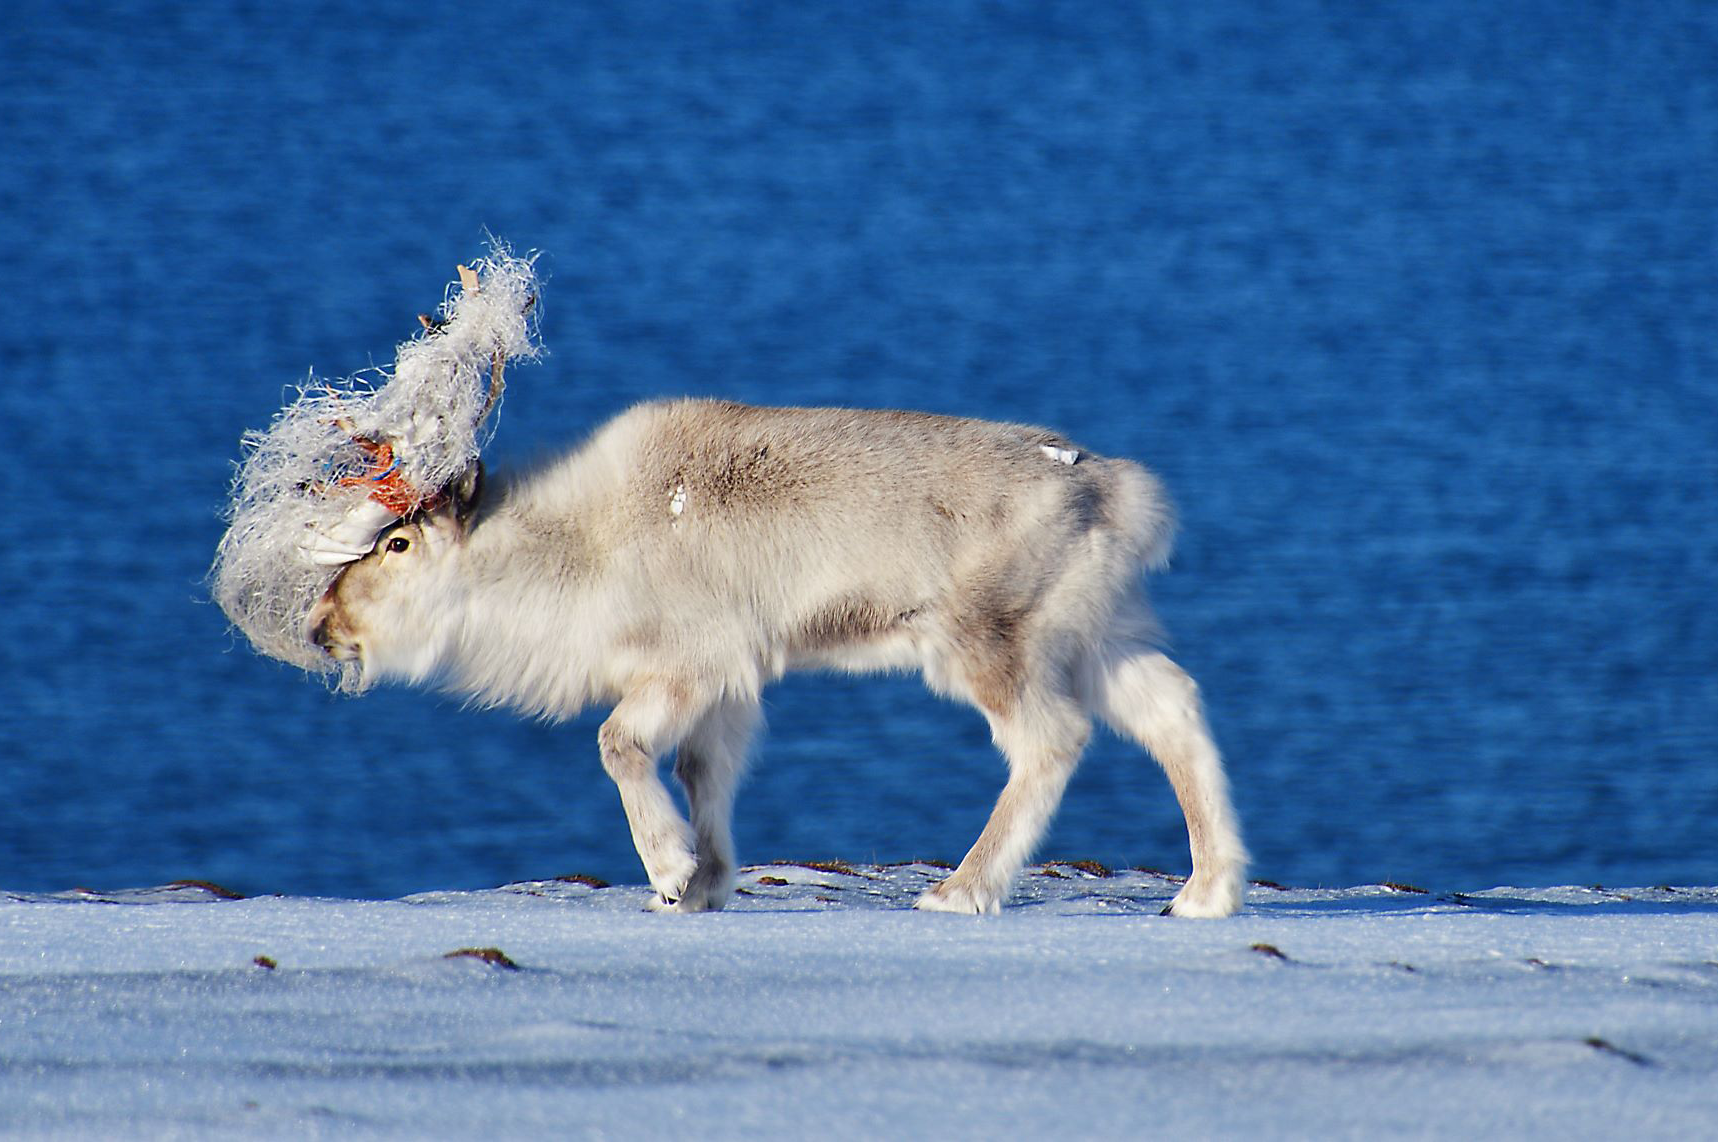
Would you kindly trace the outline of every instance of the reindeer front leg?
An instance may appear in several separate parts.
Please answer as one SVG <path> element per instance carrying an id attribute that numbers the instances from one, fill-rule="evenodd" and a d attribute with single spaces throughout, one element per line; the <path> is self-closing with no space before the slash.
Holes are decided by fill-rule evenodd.
<path id="1" fill-rule="evenodd" d="M 631 691 L 617 706 L 599 729 L 598 738 L 603 767 L 617 786 L 636 849 L 657 896 L 650 906 L 659 910 L 675 907 L 695 869 L 691 827 L 678 811 L 657 772 L 657 759 L 685 735 L 702 710 L 690 697 L 690 687 L 656 681 Z"/>
<path id="2" fill-rule="evenodd" d="M 731 817 L 735 789 L 744 768 L 748 747 L 761 719 L 757 701 L 727 700 L 714 703 L 681 742 L 674 771 L 686 792 L 689 811 L 696 838 L 697 867 L 682 893 L 677 911 L 721 910 L 734 891 L 735 863 L 731 834 Z"/>

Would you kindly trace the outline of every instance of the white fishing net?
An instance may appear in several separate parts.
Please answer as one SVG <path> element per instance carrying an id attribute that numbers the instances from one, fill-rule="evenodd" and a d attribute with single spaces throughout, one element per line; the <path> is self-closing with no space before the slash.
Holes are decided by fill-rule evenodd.
<path id="1" fill-rule="evenodd" d="M 519 258 L 498 244 L 448 287 L 436 316 L 417 336 L 399 346 L 394 366 L 334 382 L 311 376 L 266 430 L 246 432 L 227 512 L 229 527 L 218 548 L 211 574 L 213 598 L 258 652 L 315 672 L 333 671 L 337 665 L 309 641 L 308 616 L 346 563 L 362 554 L 383 525 L 436 497 L 477 458 L 493 429 L 492 404 L 499 399 L 501 369 L 506 360 L 537 357 L 535 254 Z"/>

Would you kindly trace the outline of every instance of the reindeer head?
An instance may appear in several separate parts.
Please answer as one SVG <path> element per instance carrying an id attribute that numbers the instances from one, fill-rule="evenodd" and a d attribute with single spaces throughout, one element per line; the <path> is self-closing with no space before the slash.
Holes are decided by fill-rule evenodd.
<path id="1" fill-rule="evenodd" d="M 498 244 L 474 269 L 463 265 L 435 318 L 421 317 L 424 332 L 399 346 L 393 367 L 342 380 L 309 379 L 266 430 L 245 434 L 245 458 L 233 482 L 227 527 L 211 569 L 211 593 L 233 624 L 258 651 L 315 672 L 332 669 L 336 660 L 310 637 L 316 631 L 338 632 L 338 625 L 323 625 L 348 570 L 362 560 L 372 567 L 389 554 L 379 541 L 437 528 L 443 518 L 457 521 L 463 509 L 438 500 L 465 475 L 487 442 L 490 416 L 501 397 L 505 362 L 539 355 L 533 313 L 537 283 L 531 255 L 520 259 Z M 334 654 L 355 665 L 369 658 L 336 643 Z M 362 673 L 358 665 L 340 667 L 348 689 Z"/>
<path id="2" fill-rule="evenodd" d="M 340 666 L 343 688 L 359 692 L 386 678 L 416 683 L 433 678 L 456 629 L 463 591 L 457 570 L 460 553 L 480 500 L 483 467 L 475 461 L 451 486 L 411 514 L 380 529 L 368 552 L 342 569 L 307 619 L 307 638 Z"/>

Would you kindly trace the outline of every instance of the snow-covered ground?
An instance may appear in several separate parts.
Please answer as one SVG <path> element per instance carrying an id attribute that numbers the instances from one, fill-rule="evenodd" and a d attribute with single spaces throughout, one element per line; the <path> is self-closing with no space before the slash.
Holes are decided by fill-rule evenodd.
<path id="1" fill-rule="evenodd" d="M 232 901 L 198 885 L 110 893 L 0 894 L 0 1131 L 48 1137 L 922 1138 L 1389 1137 L 1697 1138 L 1718 1136 L 1718 888 L 1496 890 L 1447 896 L 1382 885 L 1325 891 L 1254 886 L 1241 917 L 1208 923 L 1159 916 L 1176 883 L 1155 873 L 1049 865 L 1030 869 L 1009 911 L 991 919 L 922 914 L 907 907 L 937 868 L 752 867 L 728 912 L 686 918 L 641 912 L 647 890 L 556 881 L 380 902 L 267 897 Z"/>

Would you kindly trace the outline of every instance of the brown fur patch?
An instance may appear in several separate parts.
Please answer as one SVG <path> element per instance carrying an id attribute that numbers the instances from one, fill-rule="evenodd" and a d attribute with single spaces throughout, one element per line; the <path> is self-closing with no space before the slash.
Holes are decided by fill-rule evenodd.
<path id="1" fill-rule="evenodd" d="M 1020 673 L 1013 663 L 1003 663 L 997 668 L 984 670 L 976 673 L 969 679 L 974 699 L 982 709 L 998 717 L 1005 717 L 1012 713 L 1018 700 L 1020 688 Z"/>
<path id="2" fill-rule="evenodd" d="M 790 647 L 797 652 L 814 652 L 831 650 L 872 640 L 898 629 L 915 615 L 917 611 L 895 612 L 883 609 L 870 599 L 855 596 L 837 600 L 821 608 L 796 625 L 790 639 Z"/>
<path id="3" fill-rule="evenodd" d="M 704 423 L 665 423 L 660 433 L 666 455 L 679 455 L 672 472 L 662 468 L 664 496 L 685 487 L 685 511 L 711 507 L 735 510 L 773 506 L 804 487 L 805 477 L 798 465 L 784 455 L 781 442 L 770 439 L 767 424 L 751 423 L 759 419 L 754 410 L 720 401 L 695 411 L 721 412 L 723 445 L 713 449 Z"/>
<path id="4" fill-rule="evenodd" d="M 705 489 L 716 503 L 726 505 L 768 501 L 779 497 L 789 479 L 790 471 L 787 466 L 772 461 L 768 443 L 760 443 L 754 447 L 733 451 L 712 467 L 705 477 Z"/>
<path id="5" fill-rule="evenodd" d="M 1113 526 L 1107 492 L 1103 484 L 1086 473 L 1081 473 L 1081 478 L 1071 484 L 1066 493 L 1067 515 L 1074 521 L 1077 532 L 1083 533 L 1100 526 Z"/>
<path id="6" fill-rule="evenodd" d="M 975 609 L 960 629 L 969 633 L 962 646 L 966 675 L 975 700 L 987 711 L 998 716 L 1006 716 L 1015 708 L 1024 683 L 1024 669 L 1020 654 L 1021 629 L 1026 611 L 1017 608 L 984 605 Z"/>

